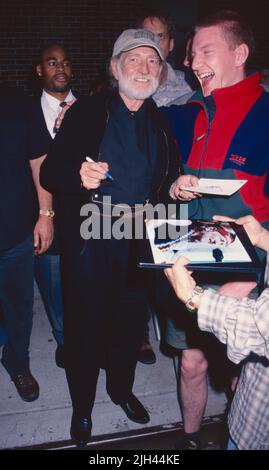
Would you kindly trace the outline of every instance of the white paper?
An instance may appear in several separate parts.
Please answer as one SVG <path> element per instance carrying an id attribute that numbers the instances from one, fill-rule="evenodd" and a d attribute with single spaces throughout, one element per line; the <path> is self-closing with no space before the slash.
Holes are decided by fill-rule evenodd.
<path id="1" fill-rule="evenodd" d="M 248 180 L 240 180 L 218 179 L 200 178 L 198 185 L 192 186 L 181 186 L 181 188 L 188 191 L 195 192 L 203 194 L 212 194 L 216 195 L 229 196 L 233 194 L 241 188 Z"/>

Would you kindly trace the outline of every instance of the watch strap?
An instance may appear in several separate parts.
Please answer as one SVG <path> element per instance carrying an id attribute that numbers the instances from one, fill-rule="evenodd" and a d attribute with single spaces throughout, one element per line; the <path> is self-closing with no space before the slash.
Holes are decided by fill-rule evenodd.
<path id="1" fill-rule="evenodd" d="M 42 215 L 46 216 L 50 218 L 53 218 L 55 214 L 56 213 L 52 210 L 54 209 L 40 209 L 39 212 L 40 215 Z"/>
<path id="2" fill-rule="evenodd" d="M 196 285 L 191 294 L 191 296 L 187 301 L 185 304 L 187 310 L 191 312 L 196 312 L 197 310 L 197 306 L 196 308 L 195 302 L 199 296 L 200 297 L 203 294 L 205 289 L 197 285 Z"/>

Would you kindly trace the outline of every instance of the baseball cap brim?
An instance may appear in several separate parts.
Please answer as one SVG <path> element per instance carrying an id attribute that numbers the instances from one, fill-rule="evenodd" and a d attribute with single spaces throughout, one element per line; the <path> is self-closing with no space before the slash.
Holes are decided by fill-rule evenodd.
<path id="1" fill-rule="evenodd" d="M 158 54 L 162 61 L 164 58 L 160 49 L 153 44 L 146 43 L 143 41 L 139 42 L 138 44 L 137 40 L 135 43 L 132 43 L 127 46 L 123 49 L 122 48 L 121 52 L 127 52 L 134 49 L 138 47 L 150 47 L 154 49 Z"/>

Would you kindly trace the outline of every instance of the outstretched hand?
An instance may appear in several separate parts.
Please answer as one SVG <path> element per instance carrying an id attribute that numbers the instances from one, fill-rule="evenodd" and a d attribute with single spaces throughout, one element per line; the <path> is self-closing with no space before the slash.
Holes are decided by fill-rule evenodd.
<path id="1" fill-rule="evenodd" d="M 242 225 L 246 231 L 248 236 L 250 239 L 253 245 L 258 247 L 262 249 L 268 250 L 269 246 L 269 242 L 267 242 L 267 238 L 269 239 L 268 231 L 264 229 L 260 223 L 251 215 L 246 216 L 235 219 L 228 217 L 220 215 L 214 215 L 212 220 L 223 222 L 234 222 L 239 225 Z"/>
<path id="2" fill-rule="evenodd" d="M 182 186 L 195 186 L 198 184 L 199 180 L 196 176 L 192 175 L 180 175 L 173 183 L 170 188 L 169 194 L 171 198 L 175 200 L 178 199 L 184 201 L 191 201 L 191 200 L 201 196 L 200 194 L 195 192 L 189 191 L 183 189 Z"/>

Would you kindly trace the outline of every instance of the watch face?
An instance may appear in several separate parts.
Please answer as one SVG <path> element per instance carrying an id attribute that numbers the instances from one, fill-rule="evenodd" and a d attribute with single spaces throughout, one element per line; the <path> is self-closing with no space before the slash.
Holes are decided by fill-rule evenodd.
<path id="1" fill-rule="evenodd" d="M 55 212 L 51 209 L 44 210 L 40 209 L 40 212 L 39 210 L 40 215 L 44 215 L 48 217 L 53 218 L 55 214 Z"/>
<path id="2" fill-rule="evenodd" d="M 195 304 L 195 298 L 199 297 L 202 293 L 203 295 L 204 290 L 203 288 L 199 286 L 195 286 L 195 287 L 192 292 L 191 296 L 188 300 L 185 305 L 188 311 L 193 312 L 197 310 L 197 308 Z"/>

